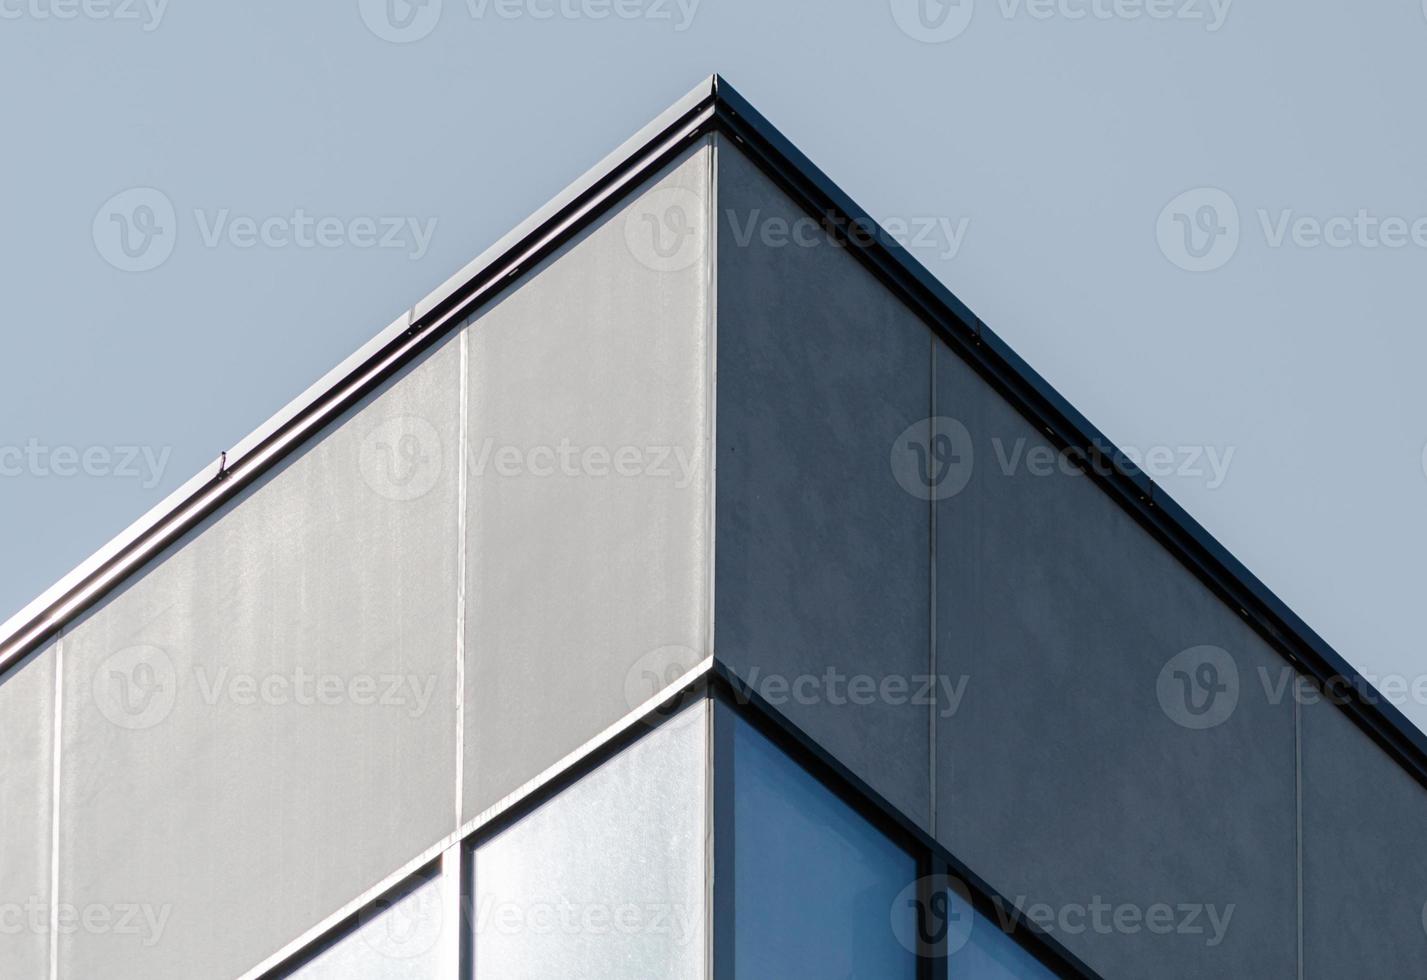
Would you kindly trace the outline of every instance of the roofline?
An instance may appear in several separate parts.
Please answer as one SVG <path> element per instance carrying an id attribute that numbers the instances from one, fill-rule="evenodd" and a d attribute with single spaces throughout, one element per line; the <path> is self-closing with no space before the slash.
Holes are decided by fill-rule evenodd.
<path id="1" fill-rule="evenodd" d="M 1334 649 L 1068 401 L 942 283 L 891 236 L 880 233 L 849 240 L 850 250 L 920 315 L 944 341 L 1062 450 L 1074 450 L 1088 465 L 1082 468 L 1121 506 L 1302 673 L 1330 691 L 1330 699 L 1427 788 L 1427 736 Z M 881 227 L 727 83 L 715 77 L 719 126 L 816 216 L 832 211 L 847 222 Z"/>
<path id="2" fill-rule="evenodd" d="M 0 625 L 0 673 L 52 639 L 64 627 L 362 397 L 452 331 L 471 310 L 484 303 L 582 229 L 633 186 L 711 130 L 716 79 L 709 77 L 346 359 L 30 603 Z"/>
<path id="3" fill-rule="evenodd" d="M 725 81 L 715 74 L 704 81 L 303 393 L 0 627 L 0 673 L 50 640 L 65 626 L 352 405 L 459 326 L 471 312 L 494 297 L 693 143 L 716 131 L 734 140 L 764 171 L 814 215 L 836 215 L 838 229 L 879 225 Z M 1297 669 L 1339 696 L 1330 699 L 1427 788 L 1427 736 L 1091 423 L 930 272 L 888 235 L 847 238 L 852 253 L 920 315 L 933 331 L 1061 449 L 1077 450 L 1091 478 Z"/>

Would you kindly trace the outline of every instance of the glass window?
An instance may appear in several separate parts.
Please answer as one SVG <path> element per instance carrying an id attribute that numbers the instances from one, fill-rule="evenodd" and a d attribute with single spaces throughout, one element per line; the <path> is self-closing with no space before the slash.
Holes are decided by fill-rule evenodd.
<path id="1" fill-rule="evenodd" d="M 627 980 L 703 978 L 705 958 L 706 743 L 708 702 L 701 699 L 508 828 L 479 846 L 474 854 L 471 910 L 475 975 L 482 980 L 542 980 L 559 977 L 594 977 Z"/>
<path id="2" fill-rule="evenodd" d="M 744 720 L 729 712 L 734 724 L 734 961 L 737 980 L 785 980 L 790 977 L 908 979 L 916 977 L 915 926 L 915 903 L 904 900 L 915 893 L 916 860 Z"/>
<path id="3" fill-rule="evenodd" d="M 433 881 L 422 884 L 402 897 L 380 901 L 361 915 L 358 928 L 335 942 L 332 946 L 290 975 L 298 980 L 434 980 L 441 976 L 443 913 L 439 882 Z"/>
<path id="4" fill-rule="evenodd" d="M 989 919 L 972 909 L 964 897 L 952 890 L 949 897 L 948 962 L 948 976 L 957 980 L 1054 980 L 1055 974 L 1024 949 L 993 920 Z"/>

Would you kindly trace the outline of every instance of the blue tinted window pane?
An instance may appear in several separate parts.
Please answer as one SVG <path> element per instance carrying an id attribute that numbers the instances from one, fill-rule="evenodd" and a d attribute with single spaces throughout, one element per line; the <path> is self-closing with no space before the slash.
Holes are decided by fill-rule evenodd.
<path id="1" fill-rule="evenodd" d="M 1022 948 L 993 921 L 974 911 L 961 896 L 953 892 L 949 898 L 950 926 L 948 933 L 949 967 L 948 976 L 957 980 L 1054 980 L 1055 974 Z"/>
<path id="2" fill-rule="evenodd" d="M 916 975 L 914 886 L 917 876 L 916 861 L 739 717 L 734 719 L 734 961 L 737 980 L 785 980 L 792 977 L 909 979 Z"/>

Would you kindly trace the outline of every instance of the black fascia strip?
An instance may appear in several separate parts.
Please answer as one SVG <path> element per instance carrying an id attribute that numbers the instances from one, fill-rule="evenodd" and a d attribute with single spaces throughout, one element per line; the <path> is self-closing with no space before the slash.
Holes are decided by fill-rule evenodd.
<path id="1" fill-rule="evenodd" d="M 0 641 L 0 674 L 57 635 L 60 631 L 125 584 L 149 562 L 205 520 L 265 472 L 273 469 L 332 421 L 457 329 L 471 314 L 497 296 L 545 258 L 583 231 L 646 179 L 712 130 L 712 93 L 594 181 L 590 187 L 472 276 L 395 338 L 374 353 L 328 391 L 249 450 L 234 465 L 219 467 L 216 474 L 139 536 Z M 55 614 L 100 582 L 104 585 L 59 619 Z M 50 619 L 42 633 L 35 630 Z"/>
<path id="2" fill-rule="evenodd" d="M 1302 674 L 1309 678 L 1423 786 L 1427 788 L 1427 736 L 1309 626 L 1049 384 L 946 287 L 898 243 L 879 233 L 855 238 L 839 235 L 856 257 L 928 323 L 937 335 L 1062 451 L 1073 453 L 1089 476 Z M 716 123 L 762 170 L 815 217 L 837 216 L 837 226 L 881 227 L 726 82 L 716 78 Z"/>
<path id="3" fill-rule="evenodd" d="M 715 699 L 723 702 L 772 741 L 839 798 L 918 860 L 919 875 L 939 863 L 950 870 L 951 876 L 967 886 L 975 909 L 1059 976 L 1076 980 L 1100 980 L 1100 975 L 1024 915 L 1016 917 L 1005 930 L 1003 921 L 1015 906 L 945 847 L 762 697 L 753 686 L 738 676 L 729 666 L 715 658 L 710 671 L 710 689 Z M 932 858 L 929 866 L 922 857 Z"/>
<path id="4" fill-rule="evenodd" d="M 551 255 L 644 180 L 653 175 L 710 132 L 713 128 L 712 99 L 711 95 L 651 139 L 646 146 L 623 164 L 600 178 L 586 191 L 534 231 L 507 255 L 515 256 L 510 262 L 503 258 L 488 266 L 422 316 L 412 327 L 418 329 L 464 321 L 470 314 L 488 302 L 492 295 Z"/>
<path id="5" fill-rule="evenodd" d="M 724 80 L 715 78 L 711 94 L 599 179 L 584 193 L 439 302 L 395 340 L 355 369 L 349 378 L 365 378 L 353 386 L 343 382 L 270 435 L 232 468 L 224 468 L 184 503 L 0 642 L 0 672 L 42 645 L 252 481 L 435 342 L 623 197 L 639 178 L 654 172 L 699 138 L 717 129 L 733 140 L 813 215 L 833 213 L 872 228 L 877 224 Z M 1161 490 L 942 284 L 898 244 L 879 233 L 850 250 L 913 308 L 954 351 L 1062 449 L 1085 454 L 1090 477 L 1302 672 L 1313 680 L 1371 737 L 1427 788 L 1427 737 L 1185 511 Z M 112 581 L 39 633 L 35 629 L 95 583 L 113 575 Z"/>

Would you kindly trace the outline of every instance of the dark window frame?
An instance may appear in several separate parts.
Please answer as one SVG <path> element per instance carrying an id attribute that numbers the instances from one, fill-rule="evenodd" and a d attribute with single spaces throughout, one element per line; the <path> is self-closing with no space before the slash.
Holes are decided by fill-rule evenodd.
<path id="1" fill-rule="evenodd" d="M 732 805 L 733 773 L 726 772 L 732 733 L 719 731 L 733 726 L 719 724 L 719 705 L 746 720 L 826 788 L 894 842 L 915 857 L 921 882 L 951 879 L 963 885 L 975 912 L 997 928 L 1005 909 L 1014 905 L 828 752 L 770 705 L 728 668 L 715 662 L 710 687 L 715 702 L 713 760 L 715 786 L 724 791 L 714 795 L 715 872 L 712 980 L 732 980 L 733 900 L 731 892 L 732 850 L 716 842 L 732 837 Z M 1099 980 L 1099 975 L 1023 915 L 1004 933 L 1054 975 L 1072 980 Z M 919 958 L 918 980 L 943 980 L 949 975 L 945 937 Z M 920 897 L 923 904 L 932 901 L 929 891 Z"/>
<path id="2" fill-rule="evenodd" d="M 1009 902 L 867 784 L 716 661 L 711 669 L 647 714 L 633 721 L 459 842 L 460 978 L 470 978 L 474 972 L 473 864 L 476 850 L 696 702 L 709 702 L 709 761 L 708 825 L 714 845 L 706 856 L 709 887 L 707 895 L 709 976 L 714 980 L 732 980 L 736 910 L 733 899 L 733 810 L 735 779 L 732 762 L 733 719 L 743 719 L 836 797 L 916 860 L 917 874 L 923 883 L 952 879 L 964 885 L 974 910 L 994 926 Z M 438 856 L 261 976 L 266 980 L 283 979 L 350 936 L 377 910 L 388 906 L 442 874 Z M 1051 937 L 1022 917 L 1006 934 L 1055 975 L 1076 980 L 1099 980 L 1099 976 Z M 945 980 L 948 966 L 944 937 L 918 957 L 917 980 Z M 933 893 L 925 887 L 920 901 L 929 903 Z"/>

